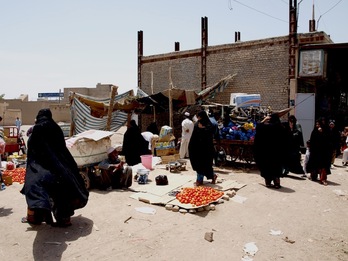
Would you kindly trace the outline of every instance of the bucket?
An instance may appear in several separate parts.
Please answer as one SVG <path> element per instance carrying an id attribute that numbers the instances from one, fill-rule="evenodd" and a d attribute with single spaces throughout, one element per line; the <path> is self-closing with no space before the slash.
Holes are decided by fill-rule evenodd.
<path id="1" fill-rule="evenodd" d="M 144 155 L 140 156 L 141 158 L 141 162 L 143 166 L 147 169 L 150 169 L 151 171 L 152 167 L 152 157 L 154 156 L 150 155 Z"/>

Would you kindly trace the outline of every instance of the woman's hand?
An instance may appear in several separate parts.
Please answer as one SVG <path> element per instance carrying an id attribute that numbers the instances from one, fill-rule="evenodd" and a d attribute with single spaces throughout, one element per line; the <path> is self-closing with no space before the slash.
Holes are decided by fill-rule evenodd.
<path id="1" fill-rule="evenodd" d="M 270 120 L 272 118 L 269 116 L 267 116 L 260 122 L 263 123 Z"/>

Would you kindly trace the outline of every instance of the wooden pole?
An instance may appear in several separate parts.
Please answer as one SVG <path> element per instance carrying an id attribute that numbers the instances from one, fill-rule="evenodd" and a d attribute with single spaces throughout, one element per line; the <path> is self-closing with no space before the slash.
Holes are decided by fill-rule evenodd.
<path id="1" fill-rule="evenodd" d="M 170 84 L 169 89 L 169 126 L 173 128 L 173 108 L 171 92 L 173 85 L 171 75 L 171 66 L 169 69 L 169 80 Z"/>
<path id="2" fill-rule="evenodd" d="M 74 112 L 70 112 L 74 115 L 71 115 L 71 120 L 70 124 L 69 137 L 72 137 L 74 135 L 75 131 L 75 123 L 74 119 L 76 112 L 75 110 Z M 72 93 L 69 97 L 70 106 L 71 108 L 75 95 L 75 93 Z"/>
<path id="3" fill-rule="evenodd" d="M 153 94 L 154 93 L 153 88 L 153 71 L 151 71 L 151 94 Z M 156 113 L 155 106 L 153 106 L 153 116 L 154 114 L 153 118 L 153 122 L 156 122 Z"/>
<path id="4" fill-rule="evenodd" d="M 108 115 L 106 129 L 108 131 L 110 131 L 111 127 L 112 114 L 113 110 L 114 103 L 114 99 L 116 95 L 117 86 L 116 88 L 116 86 L 112 86 L 111 89 L 110 99 L 108 111 Z"/>

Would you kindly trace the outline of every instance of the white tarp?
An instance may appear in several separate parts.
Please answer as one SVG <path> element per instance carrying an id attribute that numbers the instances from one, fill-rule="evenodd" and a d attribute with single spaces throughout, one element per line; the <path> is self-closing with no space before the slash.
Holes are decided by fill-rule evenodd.
<path id="1" fill-rule="evenodd" d="M 89 130 L 78 134 L 66 140 L 67 147 L 74 158 L 76 162 L 79 167 L 84 166 L 95 163 L 97 163 L 107 158 L 107 151 L 111 146 L 111 140 L 110 138 L 115 132 L 96 130 Z"/>

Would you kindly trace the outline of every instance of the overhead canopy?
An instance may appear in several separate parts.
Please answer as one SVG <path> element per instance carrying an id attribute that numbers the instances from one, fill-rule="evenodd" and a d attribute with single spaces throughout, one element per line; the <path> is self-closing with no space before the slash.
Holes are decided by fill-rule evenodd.
<path id="1" fill-rule="evenodd" d="M 229 75 L 213 85 L 199 92 L 192 90 L 187 90 L 175 88 L 167 89 L 158 93 L 148 95 L 144 92 L 142 90 L 138 90 L 138 96 L 144 96 L 137 99 L 141 104 L 145 104 L 149 105 L 154 106 L 160 110 L 164 111 L 168 110 L 169 106 L 169 94 L 170 94 L 174 109 L 177 110 L 182 107 L 198 104 L 200 104 L 212 97 L 218 92 L 222 92 L 229 82 L 236 74 L 232 75 Z M 148 113 L 148 108 L 143 110 Z"/>
<path id="2" fill-rule="evenodd" d="M 87 96 L 80 94 L 74 93 L 71 97 L 75 98 L 86 105 L 90 107 L 92 117 L 93 116 L 99 118 L 106 116 L 108 112 L 110 104 L 110 98 L 103 98 L 103 99 Z M 124 93 L 116 96 L 113 103 L 113 111 L 122 111 L 127 113 L 132 111 L 137 108 L 141 109 L 145 107 L 146 105 L 139 102 L 134 95 L 133 90 Z"/>
<path id="3" fill-rule="evenodd" d="M 192 90 L 185 90 L 174 88 L 165 90 L 156 94 L 148 95 L 139 88 L 137 96 L 134 97 L 133 90 L 115 96 L 113 100 L 109 98 L 97 98 L 75 93 L 70 94 L 72 124 L 74 132 L 73 134 L 77 134 L 91 129 L 98 130 L 106 130 L 107 121 L 111 119 L 110 128 L 108 126 L 107 130 L 116 131 L 127 122 L 128 113 L 132 113 L 135 109 L 145 113 L 150 111 L 151 106 L 157 107 L 156 112 L 167 111 L 169 108 L 169 96 L 171 96 L 172 104 L 174 109 L 177 110 L 183 107 L 191 105 L 199 104 L 214 96 L 215 92 L 222 92 L 229 82 L 235 75 L 229 75 L 215 84 L 199 92 L 196 92 Z M 112 104 L 112 114 L 108 116 L 110 104 Z"/>

